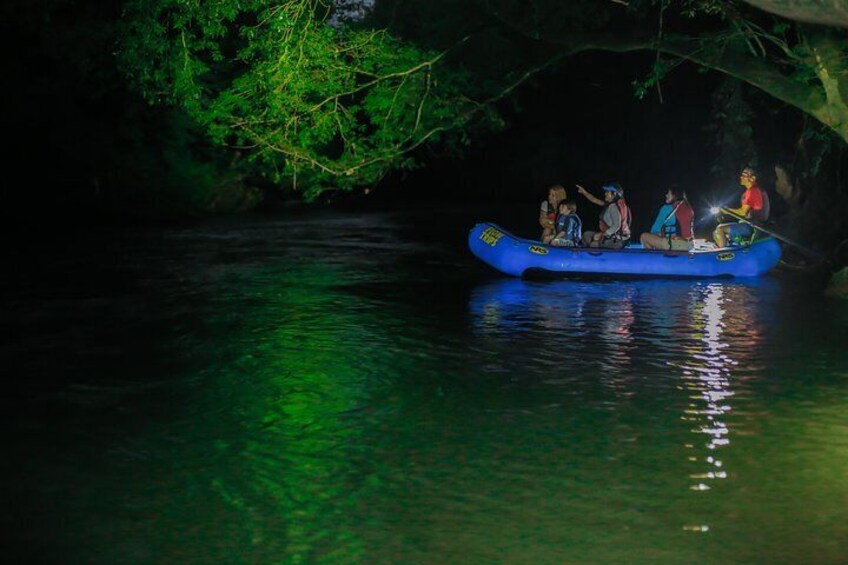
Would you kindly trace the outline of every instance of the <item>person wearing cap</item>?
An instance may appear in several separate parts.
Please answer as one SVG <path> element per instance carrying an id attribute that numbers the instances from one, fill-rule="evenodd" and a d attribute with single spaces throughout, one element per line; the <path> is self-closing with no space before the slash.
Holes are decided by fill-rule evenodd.
<path id="1" fill-rule="evenodd" d="M 582 241 L 585 246 L 620 249 L 627 245 L 630 238 L 631 212 L 624 199 L 624 192 L 619 184 L 608 184 L 603 186 L 604 194 L 603 201 L 590 193 L 583 187 L 576 184 L 579 193 L 592 203 L 604 207 L 600 218 L 598 231 L 588 231 L 584 232 Z"/>
<path id="2" fill-rule="evenodd" d="M 763 223 L 768 220 L 769 212 L 768 198 L 764 191 L 759 187 L 754 169 L 745 168 L 740 175 L 739 184 L 746 189 L 742 195 L 740 207 L 729 211 L 759 223 Z M 749 239 L 753 234 L 753 227 L 747 223 L 740 221 L 739 222 L 719 224 L 714 231 L 714 239 L 719 248 L 727 247 L 728 243 L 738 239 Z"/>

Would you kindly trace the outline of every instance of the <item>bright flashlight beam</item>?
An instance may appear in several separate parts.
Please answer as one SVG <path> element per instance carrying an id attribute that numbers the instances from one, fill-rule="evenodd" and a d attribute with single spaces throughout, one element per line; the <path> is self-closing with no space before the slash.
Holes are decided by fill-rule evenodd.
<path id="1" fill-rule="evenodd" d="M 719 207 L 711 207 L 710 209 L 710 213 L 714 215 L 718 214 L 721 210 Z"/>

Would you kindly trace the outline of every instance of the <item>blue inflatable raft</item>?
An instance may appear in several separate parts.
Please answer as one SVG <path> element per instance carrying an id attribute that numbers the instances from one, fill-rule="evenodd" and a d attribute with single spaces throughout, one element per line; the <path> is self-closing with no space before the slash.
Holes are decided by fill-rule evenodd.
<path id="1" fill-rule="evenodd" d="M 534 272 L 587 275 L 663 276 L 678 277 L 756 277 L 766 273 L 777 265 L 781 255 L 781 247 L 774 238 L 763 239 L 746 246 L 703 251 L 668 251 L 628 248 L 621 250 L 594 248 L 569 248 L 548 246 L 535 241 L 518 238 L 497 226 L 489 223 L 479 223 L 471 230 L 468 241 L 471 252 L 482 261 L 505 274 L 519 276 Z"/>

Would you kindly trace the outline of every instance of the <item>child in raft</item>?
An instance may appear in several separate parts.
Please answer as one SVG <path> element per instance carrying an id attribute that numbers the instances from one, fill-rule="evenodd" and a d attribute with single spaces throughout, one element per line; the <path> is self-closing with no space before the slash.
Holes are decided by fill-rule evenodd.
<path id="1" fill-rule="evenodd" d="M 575 202 L 569 200 L 560 203 L 555 225 L 555 235 L 550 241 L 551 245 L 559 247 L 574 247 L 580 244 L 582 236 L 582 223 L 577 213 L 577 206 Z"/>

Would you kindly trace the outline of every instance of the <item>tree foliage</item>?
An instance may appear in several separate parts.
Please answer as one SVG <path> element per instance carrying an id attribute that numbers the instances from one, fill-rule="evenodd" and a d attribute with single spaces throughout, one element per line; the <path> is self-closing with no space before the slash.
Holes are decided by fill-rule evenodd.
<path id="1" fill-rule="evenodd" d="M 508 95 L 517 84 L 565 57 L 588 50 L 653 51 L 658 55 L 644 80 L 636 83 L 637 95 L 648 95 L 677 66 L 687 62 L 724 73 L 799 109 L 848 142 L 848 41 L 837 12 L 830 22 L 822 0 L 813 6 L 787 8 L 777 0 L 635 0 L 625 1 L 495 0 L 379 0 L 375 2 L 344 0 L 216 0 L 127 0 L 119 61 L 130 80 L 150 101 L 182 106 L 216 144 L 234 149 L 275 182 L 290 184 L 312 197 L 328 186 L 346 188 L 376 182 L 390 170 L 415 167 L 414 150 L 430 142 L 446 142 L 460 147 L 476 128 L 496 128 L 502 123 L 491 103 Z M 825 22 L 833 25 L 810 25 L 765 12 L 752 4 L 802 20 Z"/>
<path id="2" fill-rule="evenodd" d="M 808 25 L 769 14 L 740 1 L 710 0 L 632 0 L 628 2 L 607 2 L 606 24 L 600 28 L 583 27 L 575 30 L 573 22 L 560 18 L 561 3 L 550 0 L 531 0 L 532 9 L 514 12 L 507 25 L 526 37 L 571 54 L 588 50 L 628 51 L 649 50 L 658 53 L 657 62 L 644 81 L 637 85 L 637 94 L 646 94 L 647 88 L 657 85 L 668 72 L 680 63 L 687 62 L 714 70 L 738 79 L 808 114 L 848 142 L 848 33 L 839 27 L 841 20 L 835 17 L 830 25 Z M 511 0 L 490 0 L 486 5 L 495 5 L 512 4 Z M 812 17 L 809 12 L 800 8 L 790 13 Z M 780 1 L 756 2 L 777 7 Z"/>
<path id="3" fill-rule="evenodd" d="M 8 50 L 4 76 L 8 85 L 3 91 L 4 107 L 11 109 L 4 114 L 3 129 L 13 142 L 9 157 L 12 176 L 31 179 L 26 183 L 7 183 L 5 212 L 18 215 L 22 209 L 34 209 L 45 215 L 53 214 L 62 221 L 119 216 L 153 217 L 180 216 L 239 210 L 255 206 L 259 192 L 241 182 L 244 171 L 232 166 L 233 156 L 227 150 L 211 148 L 204 131 L 180 109 L 148 105 L 127 86 L 124 75 L 118 71 L 114 54 L 120 31 L 121 2 L 78 2 L 74 0 L 14 0 L 0 4 L 0 27 L 7 44 L 20 47 L 16 51 Z"/>
<path id="4" fill-rule="evenodd" d="M 690 17 L 708 14 L 714 16 L 717 31 L 695 36 L 700 52 L 692 52 L 691 60 L 734 76 L 795 107 L 822 123 L 848 142 L 848 34 L 839 28 L 847 23 L 848 5 L 842 0 L 823 0 L 803 3 L 774 0 L 747 0 L 743 3 L 708 0 L 683 0 Z M 776 17 L 748 8 L 747 3 L 796 20 Z M 691 53 L 677 52 L 681 58 L 688 59 Z M 825 25 L 807 25 L 798 22 L 814 22 Z M 825 9 L 824 4 L 830 4 L 832 10 Z M 676 49 L 671 41 L 671 52 Z"/>
<path id="5" fill-rule="evenodd" d="M 214 142 L 242 151 L 249 160 L 276 182 L 290 182 L 310 198 L 328 186 L 347 188 L 377 181 L 390 170 L 414 167 L 411 151 L 422 144 L 443 139 L 446 132 L 498 125 L 497 116 L 485 102 L 474 100 L 478 91 L 471 77 L 457 68 L 445 73 L 445 58 L 462 48 L 462 39 L 451 49 L 439 51 L 423 49 L 397 39 L 384 30 L 348 24 L 333 14 L 332 6 L 320 0 L 286 0 L 282 2 L 231 0 L 208 2 L 173 0 L 130 0 L 125 13 L 126 28 L 120 54 L 121 63 L 131 80 L 152 101 L 179 105 L 204 126 Z"/>

